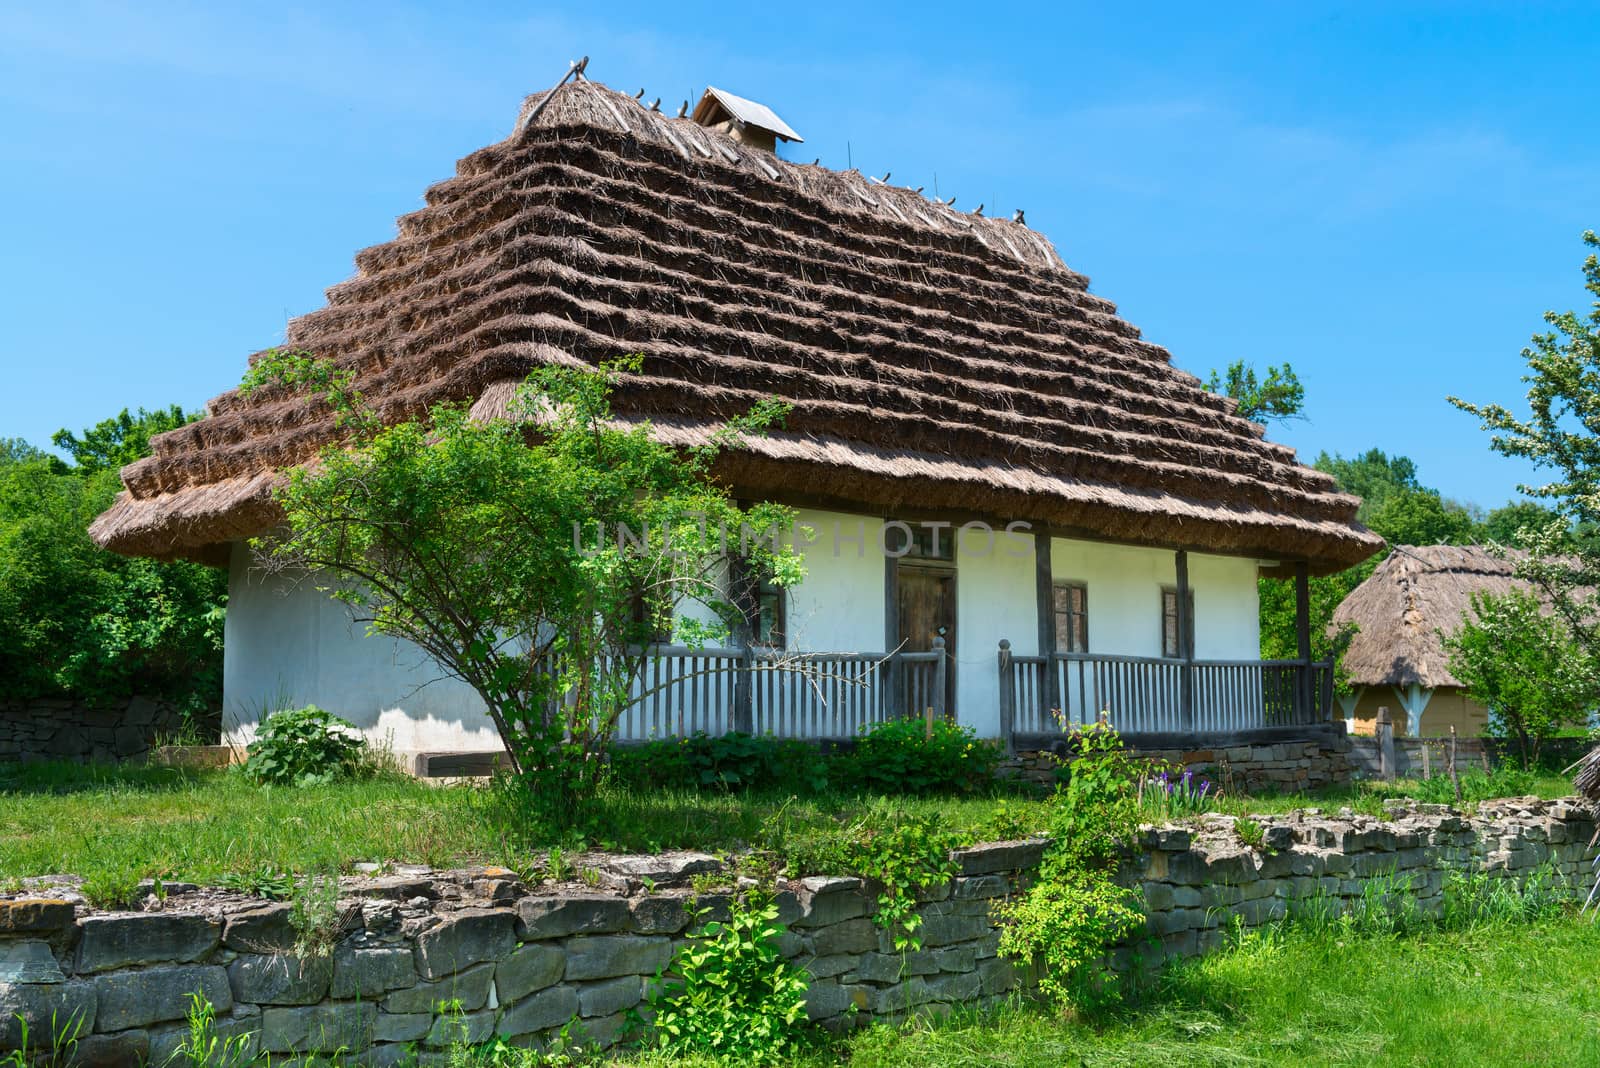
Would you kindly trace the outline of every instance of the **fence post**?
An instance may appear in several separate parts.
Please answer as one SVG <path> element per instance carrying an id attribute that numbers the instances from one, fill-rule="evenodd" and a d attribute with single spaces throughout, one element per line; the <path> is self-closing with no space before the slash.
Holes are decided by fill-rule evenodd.
<path id="1" fill-rule="evenodd" d="M 1450 735 L 1448 755 L 1448 772 L 1457 806 L 1462 805 L 1462 793 L 1457 771 L 1456 759 L 1457 753 L 1457 735 L 1456 728 L 1453 723 L 1450 727 Z"/>
<path id="2" fill-rule="evenodd" d="M 1393 782 L 1396 777 L 1395 750 L 1393 729 L 1388 708 L 1382 705 L 1378 710 L 1375 725 L 1375 735 L 1378 744 L 1380 760 L 1380 777 L 1387 782 Z"/>
<path id="3" fill-rule="evenodd" d="M 739 667 L 736 674 L 734 698 L 734 715 L 735 729 L 743 734 L 755 735 L 753 715 L 752 670 L 754 654 L 751 645 L 747 643 L 742 650 Z"/>
<path id="4" fill-rule="evenodd" d="M 945 654 L 945 642 L 942 636 L 935 636 L 932 643 L 932 651 L 937 654 L 934 662 L 933 701 L 932 706 L 934 714 L 938 719 L 944 720 L 946 711 L 947 658 Z"/>
<path id="5" fill-rule="evenodd" d="M 1015 686 L 1014 667 L 1011 651 L 1011 644 L 1008 639 L 1001 639 L 999 643 L 998 660 L 999 682 L 999 711 L 1001 739 L 1008 756 L 1014 754 L 1015 712 Z"/>

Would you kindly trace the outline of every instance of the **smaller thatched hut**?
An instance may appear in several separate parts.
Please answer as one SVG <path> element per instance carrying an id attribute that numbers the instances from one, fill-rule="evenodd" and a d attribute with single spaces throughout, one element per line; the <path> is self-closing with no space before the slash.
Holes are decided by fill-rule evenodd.
<path id="1" fill-rule="evenodd" d="M 1334 629 L 1353 622 L 1359 629 L 1344 657 L 1344 666 L 1356 691 L 1340 700 L 1351 732 L 1372 733 L 1378 709 L 1387 705 L 1397 729 L 1414 736 L 1448 734 L 1452 725 L 1464 737 L 1482 734 L 1488 723 L 1488 709 L 1463 694 L 1460 681 L 1450 672 L 1440 633 L 1452 633 L 1460 626 L 1475 593 L 1502 594 L 1525 585 L 1514 577 L 1515 559 L 1497 556 L 1481 546 L 1396 546 L 1389 557 L 1339 605 L 1333 616 Z"/>

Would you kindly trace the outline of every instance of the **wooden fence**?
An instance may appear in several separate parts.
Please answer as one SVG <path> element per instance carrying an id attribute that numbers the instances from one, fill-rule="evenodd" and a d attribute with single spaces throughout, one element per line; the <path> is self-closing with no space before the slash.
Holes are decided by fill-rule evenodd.
<path id="1" fill-rule="evenodd" d="M 1261 661 L 1193 660 L 1073 653 L 1026 656 L 1012 654 L 1009 641 L 1001 641 L 999 655 L 1001 730 L 1005 737 L 1018 733 L 1051 733 L 1096 721 L 1101 711 L 1123 732 L 1221 730 L 1325 723 L 1331 716 L 1333 676 L 1331 663 L 1291 660 Z"/>

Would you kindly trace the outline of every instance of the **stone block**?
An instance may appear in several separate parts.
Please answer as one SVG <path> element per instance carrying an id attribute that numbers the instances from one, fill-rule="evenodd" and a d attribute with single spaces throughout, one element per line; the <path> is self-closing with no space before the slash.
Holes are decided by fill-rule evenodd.
<path id="1" fill-rule="evenodd" d="M 976 939 L 990 932 L 991 928 L 989 921 L 985 917 L 956 915 L 945 916 L 934 915 L 925 917 L 919 932 L 923 946 L 931 948 Z"/>
<path id="2" fill-rule="evenodd" d="M 848 1011 L 854 1006 L 865 1008 L 870 996 L 864 988 L 842 985 L 831 981 L 811 984 L 805 993 L 805 1006 L 808 1019 L 815 1021 L 837 1016 Z"/>
<path id="3" fill-rule="evenodd" d="M 593 935 L 574 938 L 567 943 L 566 981 L 574 981 L 628 975 L 652 974 L 667 964 L 672 955 L 672 943 L 665 937 L 630 935 Z"/>
<path id="4" fill-rule="evenodd" d="M 577 988 L 579 1001 L 579 1014 L 583 1017 L 607 1016 L 636 1006 L 641 1000 L 643 989 L 642 979 L 635 974 L 583 985 Z"/>
<path id="5" fill-rule="evenodd" d="M 928 980 L 928 989 L 934 1001 L 957 1003 L 968 1001 L 978 997 L 982 986 L 981 977 L 975 972 L 943 974 Z"/>
<path id="6" fill-rule="evenodd" d="M 981 993 L 985 995 L 996 995 L 1008 992 L 1015 988 L 1018 982 L 1016 965 L 1009 959 L 996 957 L 979 962 L 977 970 Z"/>
<path id="7" fill-rule="evenodd" d="M 986 843 L 954 852 L 953 857 L 959 865 L 959 873 L 966 876 L 1036 869 L 1049 842 L 1042 839 L 1027 839 L 1017 841 Z"/>
<path id="8" fill-rule="evenodd" d="M 221 1040 L 238 1039 L 237 1047 L 246 1061 L 253 1059 L 258 1052 L 261 1026 L 261 1011 L 257 1007 L 236 1005 L 231 1013 L 216 1017 L 212 1032 Z M 148 1058 L 145 1063 L 153 1068 L 174 1068 L 180 1057 L 180 1050 L 190 1039 L 188 1025 L 180 1023 L 166 1025 L 148 1030 Z"/>
<path id="9" fill-rule="evenodd" d="M 51 947 L 47 943 L 35 940 L 0 942 L 0 984 L 21 983 L 60 983 L 66 981 Z"/>
<path id="10" fill-rule="evenodd" d="M 524 940 L 535 940 L 564 937 L 575 934 L 593 934 L 625 931 L 632 925 L 628 900 L 605 895 L 591 894 L 524 898 L 517 903 L 517 937 Z"/>
<path id="11" fill-rule="evenodd" d="M 77 980 L 59 983 L 39 984 L 20 984 L 0 983 L 0 1050 L 16 1050 L 21 1044 L 23 1023 L 26 1023 L 31 1042 L 49 1041 L 53 1020 L 56 1028 L 63 1028 L 74 1022 L 80 1035 L 92 1034 L 97 1024 L 97 994 L 94 982 Z"/>
<path id="12" fill-rule="evenodd" d="M 328 994 L 334 970 L 334 960 L 330 957 L 303 958 L 287 955 L 244 954 L 228 965 L 228 976 L 235 1002 L 264 1005 L 311 1005 L 323 1000 Z"/>
<path id="13" fill-rule="evenodd" d="M 977 963 L 976 949 L 970 945 L 959 945 L 932 950 L 932 956 L 940 971 L 947 972 L 971 972 L 975 970 Z"/>
<path id="14" fill-rule="evenodd" d="M 416 970 L 425 979 L 437 979 L 480 963 L 508 957 L 516 947 L 514 932 L 516 919 L 510 911 L 467 908 L 451 915 L 415 939 Z"/>
<path id="15" fill-rule="evenodd" d="M 951 882 L 952 897 L 959 900 L 1003 897 L 1009 894 L 1011 890 L 1010 882 L 1005 876 L 997 874 L 987 874 L 974 876 L 958 877 Z"/>
<path id="16" fill-rule="evenodd" d="M 403 946 L 353 947 L 346 945 L 338 948 L 333 955 L 333 972 L 328 997 L 338 1000 L 357 998 L 372 999 L 391 991 L 414 986 L 418 981 L 413 952 Z"/>
<path id="17" fill-rule="evenodd" d="M 72 1065 L 76 1068 L 143 1068 L 150 1063 L 151 1038 L 148 1031 L 135 1029 L 111 1034 L 97 1034 L 80 1037 L 72 1051 Z"/>
<path id="18" fill-rule="evenodd" d="M 636 899 L 629 904 L 632 931 L 642 934 L 677 934 L 688 925 L 690 917 L 684 898 L 665 896 L 650 896 Z"/>
<path id="19" fill-rule="evenodd" d="M 437 1012 L 441 1004 L 457 1002 L 463 1012 L 473 1012 L 487 1005 L 496 968 L 495 964 L 485 963 L 467 969 L 437 982 L 427 982 L 391 992 L 382 1002 L 385 1011 L 400 1013 Z"/>
<path id="20" fill-rule="evenodd" d="M 1144 882 L 1141 888 L 1147 910 L 1151 912 L 1159 912 L 1172 908 L 1174 904 L 1173 888 L 1168 884 L 1160 882 Z"/>
<path id="21" fill-rule="evenodd" d="M 934 1000 L 934 994 L 926 981 L 920 978 L 913 978 L 898 984 L 878 989 L 871 996 L 872 1006 L 871 1011 L 878 1015 L 891 1015 L 904 1012 Z"/>
<path id="22" fill-rule="evenodd" d="M 376 1024 L 377 1008 L 376 1003 L 355 1001 L 330 1003 L 303 1007 L 269 1007 L 263 1010 L 260 1040 L 261 1048 L 270 1053 L 330 1053 L 343 1049 L 365 1049 Z"/>
<path id="23" fill-rule="evenodd" d="M 97 975 L 94 979 L 96 995 L 96 1031 L 105 1032 L 144 1027 L 151 1024 L 183 1019 L 191 1006 L 191 994 L 199 993 L 221 1014 L 232 1009 L 233 1000 L 226 971 L 217 964 L 157 967 Z"/>
<path id="24" fill-rule="evenodd" d="M 422 1040 L 432 1029 L 435 1017 L 433 1013 L 392 1013 L 379 1011 L 375 1019 L 372 1036 L 374 1042 L 414 1042 Z"/>
<path id="25" fill-rule="evenodd" d="M 878 947 L 878 929 L 870 919 L 858 918 L 816 929 L 810 938 L 812 952 L 819 957 L 841 954 L 870 952 Z"/>
<path id="26" fill-rule="evenodd" d="M 63 931 L 73 925 L 77 906 L 65 900 L 48 898 L 23 898 L 0 902 L 0 937 L 12 937 L 24 935 L 47 936 Z"/>
<path id="27" fill-rule="evenodd" d="M 286 903 L 275 903 L 226 916 L 222 938 L 228 948 L 243 952 L 262 953 L 288 952 L 293 948 L 297 935 L 290 922 L 291 906 Z"/>
<path id="28" fill-rule="evenodd" d="M 870 905 L 860 880 L 851 878 L 809 878 L 802 881 L 802 888 L 799 894 L 800 914 L 794 924 L 800 927 L 821 927 L 865 916 L 870 912 Z"/>
<path id="29" fill-rule="evenodd" d="M 803 959 L 801 965 L 814 980 L 824 980 L 856 970 L 859 964 L 860 956 L 853 954 Z"/>
<path id="30" fill-rule="evenodd" d="M 544 1031 L 563 1025 L 579 1013 L 578 993 L 572 987 L 556 986 L 532 995 L 505 1009 L 500 1018 L 499 1032 L 512 1038 Z"/>
<path id="31" fill-rule="evenodd" d="M 494 979 L 499 1000 L 503 1003 L 510 1003 L 521 999 L 529 994 L 553 985 L 561 980 L 566 964 L 566 955 L 559 947 L 536 943 L 530 943 L 522 946 L 506 959 L 497 964 Z"/>
<path id="32" fill-rule="evenodd" d="M 493 1009 L 474 1012 L 442 1014 L 436 1018 L 423 1040 L 425 1046 L 438 1049 L 447 1048 L 459 1042 L 469 1045 L 477 1045 L 485 1042 L 494 1035 L 497 1013 Z"/>
<path id="33" fill-rule="evenodd" d="M 78 950 L 78 972 L 89 973 L 140 964 L 198 961 L 207 956 L 220 942 L 220 924 L 201 915 L 140 913 L 88 916 L 79 922 L 81 934 Z"/>

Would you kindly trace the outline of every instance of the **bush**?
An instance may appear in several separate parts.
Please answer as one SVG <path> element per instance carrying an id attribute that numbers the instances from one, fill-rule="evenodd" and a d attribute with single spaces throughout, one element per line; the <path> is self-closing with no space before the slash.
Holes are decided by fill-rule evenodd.
<path id="1" fill-rule="evenodd" d="M 687 738 L 654 741 L 615 749 L 612 754 L 612 771 L 618 780 L 628 786 L 727 791 L 771 789 L 797 793 L 819 793 L 829 786 L 828 762 L 815 745 L 799 740 L 732 732 L 716 737 L 699 732 Z"/>
<path id="2" fill-rule="evenodd" d="M 888 794 L 974 793 L 990 788 L 1001 753 L 995 745 L 978 739 L 971 728 L 939 720 L 930 725 L 921 720 L 903 719 L 878 724 L 856 742 L 853 752 L 840 759 L 839 777 L 851 785 L 867 791 Z"/>
<path id="3" fill-rule="evenodd" d="M 267 717 L 261 728 L 258 740 L 250 746 L 244 773 L 259 784 L 304 786 L 324 784 L 343 778 L 356 776 L 368 770 L 368 746 L 353 725 L 313 705 L 276 712 Z"/>
<path id="4" fill-rule="evenodd" d="M 1121 848 L 1130 841 L 1139 824 L 1139 784 L 1149 773 L 1149 765 L 1124 749 L 1118 732 L 1104 724 L 1089 726 L 1071 736 L 1072 756 L 1068 775 L 1051 800 L 1049 832 L 1052 840 L 1042 861 L 1038 881 L 1019 898 L 1003 904 L 998 911 L 1008 922 L 1001 939 L 1000 951 L 1023 960 L 1042 960 L 1047 968 L 1039 986 L 1048 997 L 1092 1009 L 1115 1001 L 1119 994 L 1116 974 L 1104 963 L 1111 946 L 1137 932 L 1145 921 L 1138 894 L 1116 884 L 1113 877 Z"/>
<path id="5" fill-rule="evenodd" d="M 1458 773 L 1462 802 L 1467 803 L 1506 797 L 1524 796 L 1535 792 L 1536 778 L 1534 773 L 1509 766 L 1499 766 L 1487 774 L 1475 768 Z M 1456 800 L 1454 785 L 1446 774 L 1422 780 L 1397 792 L 1426 803 L 1454 804 Z"/>
<path id="6" fill-rule="evenodd" d="M 727 1064 L 773 1063 L 798 1051 L 805 1021 L 806 972 L 790 964 L 783 956 L 779 944 L 785 928 L 777 922 L 778 908 L 769 900 L 734 903 L 728 922 L 710 921 L 677 952 L 668 975 L 659 974 L 651 997 L 657 1041 L 662 1051 L 679 1058 L 702 1056 Z"/>

